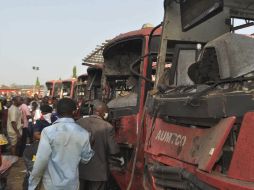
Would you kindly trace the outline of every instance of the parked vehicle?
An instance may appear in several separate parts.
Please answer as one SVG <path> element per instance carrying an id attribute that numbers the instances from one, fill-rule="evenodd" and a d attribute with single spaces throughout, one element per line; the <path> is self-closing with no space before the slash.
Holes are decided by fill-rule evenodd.
<path id="1" fill-rule="evenodd" d="M 75 78 L 70 79 L 62 80 L 61 98 L 66 97 L 70 98 L 74 98 L 75 87 L 76 85 L 77 79 Z"/>
<path id="2" fill-rule="evenodd" d="M 254 173 L 252 168 L 254 153 L 251 148 L 254 144 L 252 136 L 252 126 L 254 115 L 253 89 L 254 53 L 254 39 L 250 36 L 235 34 L 235 30 L 253 25 L 254 15 L 254 6 L 253 1 L 219 0 L 195 1 L 196 0 L 178 1 L 164 0 L 165 11 L 160 48 L 158 59 L 155 86 L 149 95 L 145 106 L 146 116 L 145 132 L 146 136 L 144 147 L 140 146 L 140 149 L 145 148 L 145 169 L 143 185 L 147 189 L 186 189 L 211 190 L 215 189 L 246 190 L 254 189 Z M 247 22 L 239 26 L 232 25 L 235 18 L 243 19 Z M 171 65 L 170 69 L 165 69 L 165 64 L 169 61 Z"/>
<path id="3" fill-rule="evenodd" d="M 62 81 L 60 80 L 50 80 L 52 81 L 48 81 L 46 82 L 47 92 L 47 96 L 51 97 L 55 97 L 60 98 L 62 85 Z"/>
<path id="4" fill-rule="evenodd" d="M 75 98 L 78 102 L 78 100 L 82 100 L 86 95 L 87 91 L 87 86 L 88 76 L 87 74 L 83 74 L 79 76 L 78 75 L 75 91 Z"/>
<path id="5" fill-rule="evenodd" d="M 147 92 L 153 86 L 149 83 L 138 76 L 144 76 L 151 79 L 153 74 L 151 67 L 149 64 L 149 58 L 147 55 L 149 51 L 149 35 L 155 29 L 151 27 L 148 28 L 143 28 L 139 30 L 120 35 L 113 39 L 106 45 L 103 53 L 104 57 L 104 67 L 102 76 L 103 96 L 103 100 L 107 102 L 107 104 L 110 109 L 110 121 L 115 128 L 116 132 L 116 140 L 120 147 L 122 155 L 124 156 L 125 164 L 123 167 L 117 162 L 113 162 L 111 170 L 113 175 L 121 189 L 127 189 L 129 184 L 135 157 L 137 156 L 135 164 L 136 168 L 135 173 L 135 177 L 133 180 L 133 186 L 136 189 L 143 189 L 142 181 L 144 172 L 144 153 L 142 148 L 137 152 L 135 151 L 138 145 L 139 138 L 137 132 L 141 130 L 143 114 L 144 114 L 144 106 Z M 151 42 L 151 59 L 156 59 L 161 30 L 160 28 L 153 33 L 154 37 Z M 135 61 L 142 56 L 142 60 Z M 137 73 L 137 76 L 131 72 Z M 144 136 L 141 137 L 143 140 Z"/>

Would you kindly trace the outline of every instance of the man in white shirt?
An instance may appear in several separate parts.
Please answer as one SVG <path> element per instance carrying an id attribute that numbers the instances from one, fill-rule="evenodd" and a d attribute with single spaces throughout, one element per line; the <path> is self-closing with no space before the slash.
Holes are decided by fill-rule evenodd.
<path id="1" fill-rule="evenodd" d="M 7 131 L 11 146 L 11 153 L 12 155 L 16 155 L 17 153 L 17 144 L 20 139 L 21 139 L 22 133 L 22 125 L 21 120 L 22 114 L 19 108 L 22 102 L 21 99 L 22 98 L 18 96 L 13 98 L 13 103 L 9 109 L 8 110 L 7 130 Z"/>

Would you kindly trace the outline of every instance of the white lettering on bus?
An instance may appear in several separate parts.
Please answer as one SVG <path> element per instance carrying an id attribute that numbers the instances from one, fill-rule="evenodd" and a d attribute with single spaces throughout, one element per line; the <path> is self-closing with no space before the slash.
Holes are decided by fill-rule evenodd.
<path id="1" fill-rule="evenodd" d="M 174 144 L 172 145 L 183 147 L 185 145 L 187 138 L 187 137 L 180 134 L 168 132 L 169 131 L 160 130 L 159 131 L 156 136 L 155 139 L 155 140 L 171 144 Z"/>

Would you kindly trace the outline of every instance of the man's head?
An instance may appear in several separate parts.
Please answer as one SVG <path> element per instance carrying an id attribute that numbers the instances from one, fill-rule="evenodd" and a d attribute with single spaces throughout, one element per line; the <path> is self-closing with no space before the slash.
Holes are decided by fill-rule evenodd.
<path id="1" fill-rule="evenodd" d="M 35 102 L 32 102 L 32 110 L 35 111 L 38 107 L 38 106 L 37 102 L 33 101 Z"/>
<path id="2" fill-rule="evenodd" d="M 23 100 L 22 97 L 18 96 L 17 96 L 13 97 L 12 101 L 13 99 L 13 104 L 18 107 L 22 104 Z"/>
<path id="3" fill-rule="evenodd" d="M 74 101 L 72 99 L 68 98 L 63 98 L 59 100 L 57 104 L 57 113 L 59 117 L 71 117 L 71 118 L 73 117 L 76 110 L 76 105 Z"/>
<path id="4" fill-rule="evenodd" d="M 48 105 L 49 103 L 49 97 L 47 96 L 45 96 L 42 98 L 41 105 Z"/>
<path id="5" fill-rule="evenodd" d="M 93 114 L 96 115 L 97 115 L 106 120 L 108 117 L 108 108 L 106 104 L 101 101 L 97 100 L 96 100 L 94 101 L 93 102 Z"/>
<path id="6" fill-rule="evenodd" d="M 52 113 L 52 107 L 51 107 L 48 105 L 42 105 L 40 108 L 42 115 L 49 114 L 47 113 Z"/>
<path id="7" fill-rule="evenodd" d="M 31 99 L 28 97 L 26 97 L 22 98 L 24 99 L 23 103 L 24 101 L 24 104 L 29 105 L 31 103 Z"/>

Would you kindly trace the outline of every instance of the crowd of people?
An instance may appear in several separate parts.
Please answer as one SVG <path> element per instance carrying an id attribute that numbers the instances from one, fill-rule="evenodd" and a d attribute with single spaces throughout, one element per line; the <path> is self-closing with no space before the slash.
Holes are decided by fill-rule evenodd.
<path id="1" fill-rule="evenodd" d="M 43 121 L 47 121 L 48 126 L 57 119 L 55 107 L 57 102 L 50 103 L 49 98 L 46 96 L 40 100 L 37 94 L 32 98 L 19 96 L 15 96 L 8 100 L 6 97 L 2 97 L 0 102 L 1 124 L 1 133 L 7 136 L 9 143 L 11 146 L 10 151 L 12 155 L 16 155 L 22 157 L 26 144 L 31 144 L 34 140 L 38 140 L 38 133 L 34 133 L 36 130 L 39 131 L 41 130 Z"/>
<path id="2" fill-rule="evenodd" d="M 9 143 L 3 150 L 4 154 L 9 154 L 18 156 L 24 159 L 27 169 L 27 173 L 23 185 L 23 189 L 33 190 L 43 188 L 47 190 L 103 190 L 108 189 L 109 167 L 108 161 L 110 156 L 121 157 L 119 153 L 119 148 L 114 139 L 114 129 L 112 125 L 106 121 L 108 114 L 108 108 L 103 102 L 96 100 L 91 104 L 93 109 L 91 115 L 83 116 L 78 119 L 76 114 L 77 110 L 76 104 L 73 100 L 68 98 L 56 99 L 53 102 L 46 96 L 40 100 L 36 94 L 32 99 L 27 97 L 15 96 L 10 102 L 2 97 L 0 106 L 1 120 L 1 133 L 7 137 Z"/>

